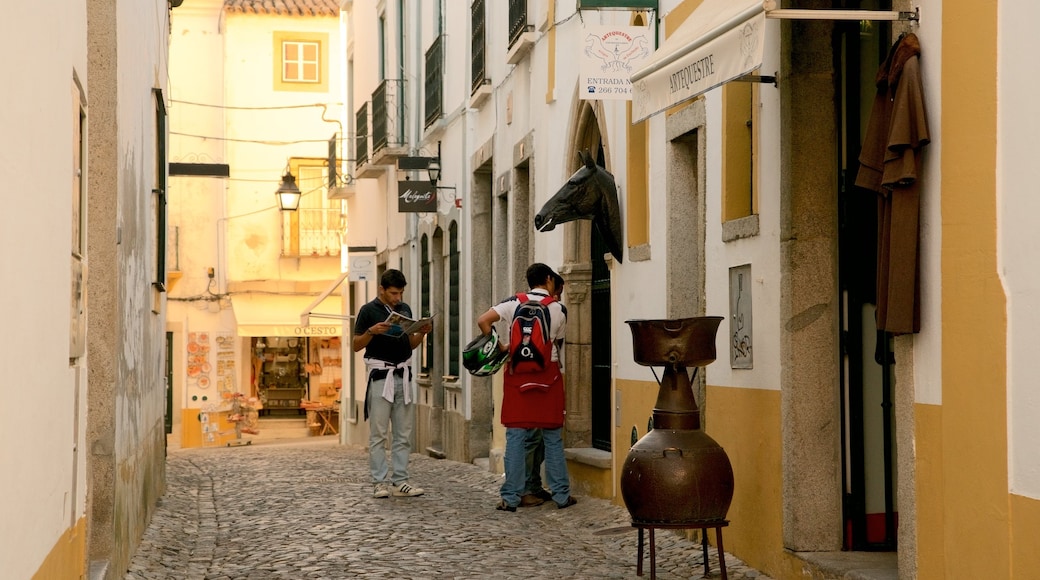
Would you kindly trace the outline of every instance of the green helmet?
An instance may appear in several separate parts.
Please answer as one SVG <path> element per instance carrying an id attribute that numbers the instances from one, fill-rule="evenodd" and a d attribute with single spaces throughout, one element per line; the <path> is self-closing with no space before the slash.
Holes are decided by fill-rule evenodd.
<path id="1" fill-rule="evenodd" d="M 462 353 L 462 364 L 473 376 L 491 376 L 503 367 L 508 358 L 508 353 L 499 349 L 499 338 L 496 330 L 492 328 L 491 333 L 479 335 L 467 344 Z"/>

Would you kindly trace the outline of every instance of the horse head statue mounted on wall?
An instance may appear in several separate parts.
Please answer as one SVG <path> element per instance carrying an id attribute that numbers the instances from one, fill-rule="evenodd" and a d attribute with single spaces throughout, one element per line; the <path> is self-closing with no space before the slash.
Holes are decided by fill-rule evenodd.
<path id="1" fill-rule="evenodd" d="M 610 252 L 618 262 L 622 262 L 622 244 L 623 239 L 617 190 L 613 175 L 597 164 L 588 151 L 578 151 L 583 164 L 568 180 L 544 205 L 534 218 L 534 224 L 537 231 L 551 231 L 559 224 L 580 219 L 590 219 L 599 232 Z"/>

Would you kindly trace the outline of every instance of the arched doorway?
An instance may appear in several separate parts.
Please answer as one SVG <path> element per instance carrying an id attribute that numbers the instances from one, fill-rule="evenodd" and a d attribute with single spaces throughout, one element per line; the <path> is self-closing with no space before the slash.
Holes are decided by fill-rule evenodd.
<path id="1" fill-rule="evenodd" d="M 564 260 L 560 270 L 566 282 L 565 298 L 569 314 L 566 349 L 567 421 L 565 428 L 565 444 L 569 447 L 592 447 L 606 451 L 611 450 L 612 324 L 610 271 L 612 260 L 601 236 L 587 219 L 564 224 Z M 568 173 L 577 170 L 580 164 L 577 154 L 579 150 L 589 150 L 600 165 L 610 169 L 596 109 L 598 102 L 579 101 L 575 124 L 568 142 L 569 160 Z"/>

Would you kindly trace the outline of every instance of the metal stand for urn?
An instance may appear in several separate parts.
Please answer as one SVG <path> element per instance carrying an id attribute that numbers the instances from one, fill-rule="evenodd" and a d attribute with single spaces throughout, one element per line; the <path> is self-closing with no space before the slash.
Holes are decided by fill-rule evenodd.
<path id="1" fill-rule="evenodd" d="M 687 367 L 705 366 L 716 359 L 715 336 L 723 317 L 695 317 L 680 319 L 626 321 L 632 331 L 635 363 L 645 366 L 665 366 L 653 414 L 653 429 L 633 445 L 625 461 L 620 480 L 622 496 L 639 535 L 637 574 L 642 575 L 644 528 L 649 530 L 651 579 L 655 578 L 655 550 L 654 529 L 702 529 L 702 549 L 706 577 L 709 572 L 706 534 L 708 529 L 715 529 L 722 578 L 727 579 L 721 529 L 729 524 L 725 517 L 733 496 L 733 474 L 729 459 L 722 447 L 700 429 L 700 416 Z"/>

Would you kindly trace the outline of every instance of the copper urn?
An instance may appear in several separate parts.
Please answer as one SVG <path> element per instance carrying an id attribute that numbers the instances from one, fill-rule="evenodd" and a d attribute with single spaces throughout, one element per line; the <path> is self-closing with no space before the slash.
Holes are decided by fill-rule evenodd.
<path id="1" fill-rule="evenodd" d="M 664 367 L 653 415 L 653 429 L 633 445 L 624 464 L 620 481 L 622 495 L 634 525 L 670 525 L 724 521 L 733 496 L 733 474 L 729 459 L 722 447 L 700 429 L 700 414 L 686 367 L 699 367 L 712 363 L 716 357 L 715 337 L 723 317 L 708 316 L 679 319 L 645 320 L 628 320 L 633 337 L 634 359 L 639 365 Z"/>

